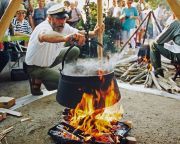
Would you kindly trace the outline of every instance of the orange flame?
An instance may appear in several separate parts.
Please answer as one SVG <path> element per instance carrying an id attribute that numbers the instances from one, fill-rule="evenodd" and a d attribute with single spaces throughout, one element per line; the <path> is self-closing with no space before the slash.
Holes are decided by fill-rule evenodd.
<path id="1" fill-rule="evenodd" d="M 95 90 L 95 96 L 92 94 L 84 93 L 80 102 L 75 109 L 72 109 L 71 112 L 70 125 L 71 125 L 77 129 L 84 131 L 84 133 L 92 136 L 96 137 L 100 136 L 105 133 L 110 133 L 110 131 L 112 127 L 112 123 L 115 122 L 119 121 L 122 117 L 123 111 L 122 107 L 119 107 L 119 104 L 114 104 L 118 102 L 119 98 L 119 96 L 116 91 L 114 81 L 112 80 L 109 87 L 105 90 L 104 91 L 100 90 Z M 96 108 L 97 105 L 101 105 L 105 108 L 97 109 Z"/>
<path id="2" fill-rule="evenodd" d="M 152 67 L 153 68 L 151 63 L 149 63 L 147 67 L 148 71 L 152 71 Z"/>
<path id="3" fill-rule="evenodd" d="M 143 63 L 147 64 L 149 61 L 149 60 L 146 55 L 145 57 L 144 55 L 143 59 Z"/>
<path id="4" fill-rule="evenodd" d="M 103 76 L 105 73 L 106 72 L 102 70 L 98 70 L 97 73 L 99 77 L 99 79 L 103 81 L 104 82 Z"/>

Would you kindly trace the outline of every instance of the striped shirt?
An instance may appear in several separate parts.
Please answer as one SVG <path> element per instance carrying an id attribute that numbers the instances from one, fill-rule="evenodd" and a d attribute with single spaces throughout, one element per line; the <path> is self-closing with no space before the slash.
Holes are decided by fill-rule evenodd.
<path id="1" fill-rule="evenodd" d="M 29 22 L 25 19 L 21 22 L 16 19 L 16 18 L 17 17 L 13 18 L 12 22 L 11 22 L 15 32 L 21 32 L 19 33 L 29 34 L 29 36 L 32 32 L 32 29 L 30 25 L 29 26 Z"/>

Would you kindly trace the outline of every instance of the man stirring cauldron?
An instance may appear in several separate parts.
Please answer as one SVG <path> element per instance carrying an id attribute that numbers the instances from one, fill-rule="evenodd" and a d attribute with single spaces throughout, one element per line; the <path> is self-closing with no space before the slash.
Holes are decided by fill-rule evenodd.
<path id="1" fill-rule="evenodd" d="M 34 95 L 39 95 L 43 94 L 40 88 L 42 83 L 44 84 L 47 90 L 54 90 L 58 88 L 58 85 L 60 74 L 56 71 L 51 68 L 62 62 L 62 59 L 64 55 L 68 48 L 64 46 L 65 42 L 70 42 L 76 41 L 78 45 L 83 45 L 85 42 L 85 33 L 84 31 L 80 31 L 72 27 L 68 24 L 66 22 L 66 18 L 68 18 L 68 16 L 63 4 L 57 4 L 47 9 L 48 19 L 43 22 L 36 27 L 31 35 L 29 42 L 25 59 L 25 69 L 29 77 L 31 92 Z M 80 52 L 79 48 L 75 47 L 73 47 L 68 54 L 66 58 L 66 62 L 72 61 L 77 59 L 80 53 Z M 96 36 L 99 30 L 103 30 L 96 26 L 94 30 L 89 32 L 89 36 L 92 37 Z"/>

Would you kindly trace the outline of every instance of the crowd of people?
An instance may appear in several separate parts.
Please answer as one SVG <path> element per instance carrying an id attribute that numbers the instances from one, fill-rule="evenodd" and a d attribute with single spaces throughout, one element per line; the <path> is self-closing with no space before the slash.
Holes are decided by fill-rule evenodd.
<path id="1" fill-rule="evenodd" d="M 33 5 L 31 0 L 22 0 L 22 2 L 15 15 L 10 25 L 10 28 L 7 30 L 5 35 L 25 36 L 30 36 L 32 32 L 35 28 L 38 25 L 42 22 L 45 21 L 48 15 L 47 14 L 47 10 L 52 6 L 58 3 L 56 0 L 49 0 L 46 4 L 46 1 L 44 0 L 37 0 L 37 5 L 36 7 Z M 64 1 L 64 6 L 65 6 L 68 13 L 69 25 L 71 22 L 71 25 L 75 26 L 75 22 L 78 21 L 81 16 L 81 13 L 78 8 L 76 8 L 78 4 L 77 1 L 73 1 L 73 0 L 70 2 L 67 0 L 68 1 Z M 0 62 L 1 60 L 0 67 L 0 72 L 3 70 L 9 60 L 9 53 L 7 50 L 8 44 L 6 43 L 2 43 L 1 41 L 0 46 Z M 2 17 L 10 1 L 8 0 L 1 0 L 0 5 L 0 18 Z M 20 44 L 27 47 L 28 43 L 24 41 L 20 41 Z M 78 15 L 74 14 L 75 13 L 70 11 L 74 11 L 75 9 L 75 12 L 78 11 Z"/>
<path id="2" fill-rule="evenodd" d="M 147 23 L 147 20 L 143 23 L 143 21 L 152 9 L 151 8 L 148 3 L 144 0 L 140 0 L 136 3 L 132 0 L 113 0 L 113 6 L 109 8 L 107 15 L 111 17 L 114 17 L 120 20 L 122 24 L 121 25 L 118 36 L 115 40 L 115 46 L 117 49 L 122 47 L 122 44 L 126 42 L 131 36 L 135 31 L 138 27 L 139 30 L 130 41 L 130 47 L 134 48 L 138 47 L 142 44 L 145 31 Z M 153 26 L 151 30 L 154 32 L 149 32 L 149 37 L 154 38 L 158 37 L 157 36 L 164 28 L 164 27 L 169 24 L 167 22 L 171 21 L 172 19 L 170 20 L 172 13 L 169 9 L 167 9 L 165 4 L 164 3 L 160 3 L 157 8 L 153 11 L 155 18 L 155 20 L 151 15 L 151 17 L 150 21 Z M 141 23 L 142 23 L 142 24 L 140 28 L 139 27 Z M 159 27 L 160 29 L 157 28 Z"/>
<path id="3" fill-rule="evenodd" d="M 31 36 L 27 46 L 27 51 L 25 59 L 25 69 L 29 77 L 32 95 L 42 95 L 41 86 L 42 82 L 48 90 L 52 90 L 57 89 L 60 76 L 58 72 L 54 71 L 52 68 L 61 62 L 64 55 L 68 48 L 64 46 L 65 41 L 71 42 L 75 40 L 77 41 L 78 45 L 83 45 L 85 41 L 85 31 L 81 31 L 75 28 L 76 23 L 83 17 L 81 11 L 78 7 L 78 2 L 74 0 L 66 0 L 59 3 L 55 0 L 51 0 L 47 3 L 43 0 L 38 0 L 37 7 L 33 8 L 31 0 L 23 0 L 14 17 L 11 23 L 14 30 L 14 35 L 22 35 Z M 163 76 L 161 69 L 160 58 L 161 54 L 170 59 L 175 61 L 180 62 L 179 52 L 170 52 L 166 49 L 164 51 L 164 43 L 168 42 L 172 39 L 180 48 L 180 32 L 175 30 L 179 29 L 179 21 L 174 16 L 170 17 L 173 14 L 168 10 L 167 10 L 164 4 L 159 4 L 158 8 L 153 11 L 156 19 L 152 20 L 153 28 L 153 37 L 155 40 L 151 46 L 151 61 L 156 71 Z M 151 9 L 145 0 L 140 0 L 136 3 L 132 0 L 113 0 L 113 6 L 108 9 L 107 16 L 117 18 L 121 23 L 120 29 L 117 32 L 115 40 L 115 47 L 120 49 L 122 46 L 131 36 L 140 25 Z M 130 41 L 129 46 L 133 49 L 142 44 L 142 42 L 146 28 L 147 21 L 142 24 L 135 36 Z M 0 43 L 0 73 L 8 61 L 7 53 L 3 48 L 3 43 Z M 73 61 L 77 59 L 80 53 L 78 48 L 74 47 L 68 54 L 66 61 Z M 9 2 L 8 0 L 1 0 L 0 7 L 0 19 L 3 14 Z M 93 29 L 95 30 L 89 32 L 90 37 L 95 37 L 98 31 L 104 28 L 98 26 Z M 128 44 L 126 48 L 128 50 Z"/>
<path id="4" fill-rule="evenodd" d="M 43 94 L 41 90 L 41 84 L 43 83 L 47 90 L 52 90 L 57 89 L 60 76 L 58 72 L 51 68 L 61 63 L 62 59 L 64 55 L 69 48 L 64 46 L 66 42 L 74 43 L 74 40 L 78 46 L 84 45 L 85 41 L 85 37 L 86 31 L 80 31 L 74 27 L 74 23 L 79 20 L 81 16 L 81 12 L 77 7 L 78 3 L 75 1 L 64 1 L 64 3 L 56 3 L 51 0 L 46 6 L 44 0 L 38 0 L 38 8 L 32 9 L 31 1 L 29 0 L 27 1 L 23 1 L 17 11 L 11 23 L 11 24 L 14 29 L 14 34 L 24 36 L 22 35 L 31 36 L 28 42 L 26 56 L 25 55 L 24 69 L 28 76 L 30 84 L 31 92 L 34 95 L 41 95 Z M 66 58 L 66 62 L 70 62 L 74 61 L 79 57 L 80 51 L 78 47 L 73 47 L 68 54 Z M 93 31 L 90 31 L 89 34 L 90 37 L 96 37 L 99 30 L 103 30 L 98 26 L 96 26 Z M 3 67 L 5 66 L 3 63 Z"/>

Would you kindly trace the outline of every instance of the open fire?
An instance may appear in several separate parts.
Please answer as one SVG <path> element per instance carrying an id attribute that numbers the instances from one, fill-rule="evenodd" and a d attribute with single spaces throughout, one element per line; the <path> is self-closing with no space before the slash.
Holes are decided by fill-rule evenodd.
<path id="1" fill-rule="evenodd" d="M 127 125 L 119 121 L 123 115 L 123 109 L 120 103 L 119 93 L 116 92 L 115 88 L 115 84 L 114 80 L 111 80 L 110 84 L 107 89 L 94 89 L 94 92 L 90 93 L 83 93 L 81 101 L 77 104 L 76 108 L 72 109 L 65 109 L 63 113 L 64 117 L 62 118 L 65 120 L 56 126 L 49 130 L 49 135 L 53 137 L 57 141 L 61 143 L 72 143 L 72 142 L 77 143 L 93 143 L 91 144 L 97 143 L 101 144 L 106 143 L 106 144 L 111 143 L 120 143 L 120 139 L 131 129 Z M 105 81 L 103 75 L 100 75 L 99 78 L 103 84 Z M 103 72 L 99 70 L 98 75 L 99 73 L 103 74 Z"/>

